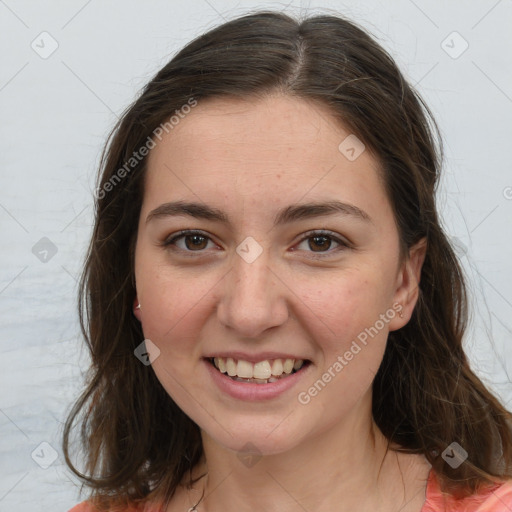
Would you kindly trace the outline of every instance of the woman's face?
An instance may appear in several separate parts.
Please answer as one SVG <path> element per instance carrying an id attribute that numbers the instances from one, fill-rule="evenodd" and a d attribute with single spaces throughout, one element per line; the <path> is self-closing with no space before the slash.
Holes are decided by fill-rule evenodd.
<path id="1" fill-rule="evenodd" d="M 220 444 L 237 451 L 249 443 L 262 453 L 279 453 L 316 438 L 348 419 L 370 421 L 372 382 L 381 362 L 389 332 L 406 324 L 415 300 L 415 281 L 408 263 L 399 263 L 399 240 L 392 210 L 378 175 L 378 163 L 350 132 L 341 128 L 326 108 L 295 98 L 278 95 L 261 100 L 213 99 L 198 103 L 150 152 L 138 232 L 135 267 L 138 299 L 142 308 L 135 313 L 141 321 L 155 373 L 170 396 L 205 433 Z M 237 381 L 221 370 L 247 378 L 258 377 L 260 382 Z M 308 361 L 298 372 L 289 374 L 291 364 L 300 365 L 300 360 Z M 211 364 L 212 357 L 222 369 L 218 370 Z M 179 236 L 186 229 L 196 233 Z M 403 319 L 397 312 L 403 305 Z"/>

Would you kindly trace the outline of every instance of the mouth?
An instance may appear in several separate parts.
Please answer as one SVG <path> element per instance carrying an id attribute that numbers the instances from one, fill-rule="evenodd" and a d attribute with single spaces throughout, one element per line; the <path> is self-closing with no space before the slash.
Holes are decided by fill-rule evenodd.
<path id="1" fill-rule="evenodd" d="M 298 359 L 268 359 L 253 363 L 245 360 L 239 359 L 220 357 L 212 357 L 206 359 L 216 370 L 235 381 L 248 383 L 267 384 L 282 380 L 302 370 L 311 364 L 310 360 Z"/>

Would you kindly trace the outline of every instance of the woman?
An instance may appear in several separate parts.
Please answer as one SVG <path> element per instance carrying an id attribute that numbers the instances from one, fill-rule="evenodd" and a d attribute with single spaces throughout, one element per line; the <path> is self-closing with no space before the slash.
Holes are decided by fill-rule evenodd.
<path id="1" fill-rule="evenodd" d="M 92 357 L 90 382 L 69 416 L 63 439 L 67 462 L 92 490 L 90 499 L 72 510 L 225 511 L 235 510 L 428 512 L 445 510 L 512 511 L 512 416 L 471 370 L 461 345 L 467 322 L 465 283 L 459 263 L 440 225 L 434 198 L 442 157 L 435 141 L 439 134 L 427 107 L 403 78 L 392 59 L 369 35 L 346 19 L 321 15 L 298 22 L 281 13 L 261 12 L 230 21 L 190 43 L 161 70 L 119 122 L 104 155 L 97 196 L 95 228 L 82 280 L 82 325 Z M 86 471 L 76 470 L 69 457 L 71 427 L 78 418 L 82 421 L 81 438 L 86 455 Z"/>

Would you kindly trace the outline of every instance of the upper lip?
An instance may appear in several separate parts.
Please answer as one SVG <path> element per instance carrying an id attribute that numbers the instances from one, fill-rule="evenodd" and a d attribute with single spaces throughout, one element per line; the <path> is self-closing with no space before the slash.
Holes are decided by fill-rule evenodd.
<path id="1" fill-rule="evenodd" d="M 203 357 L 209 359 L 217 357 L 228 358 L 239 360 L 244 360 L 253 363 L 255 363 L 266 360 L 283 359 L 293 359 L 297 360 L 301 359 L 305 361 L 309 359 L 305 357 L 301 357 L 287 353 L 269 352 L 264 352 L 256 354 L 249 354 L 244 352 L 234 351 L 217 351 L 217 352 L 208 354 Z"/>

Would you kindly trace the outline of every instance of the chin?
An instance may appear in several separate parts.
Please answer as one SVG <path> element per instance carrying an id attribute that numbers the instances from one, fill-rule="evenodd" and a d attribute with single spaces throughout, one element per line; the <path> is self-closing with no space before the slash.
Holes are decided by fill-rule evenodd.
<path id="1" fill-rule="evenodd" d="M 222 427 L 218 423 L 214 426 L 209 424 L 207 429 L 201 428 L 203 435 L 216 444 L 240 454 L 247 453 L 263 456 L 280 454 L 293 449 L 307 436 L 308 432 L 304 430 L 305 422 L 301 422 L 294 418 L 295 426 L 286 421 L 286 416 L 274 419 L 243 418 Z"/>

